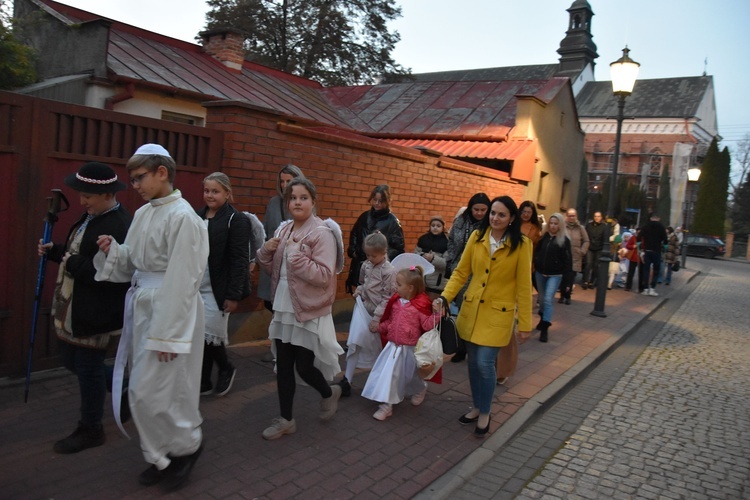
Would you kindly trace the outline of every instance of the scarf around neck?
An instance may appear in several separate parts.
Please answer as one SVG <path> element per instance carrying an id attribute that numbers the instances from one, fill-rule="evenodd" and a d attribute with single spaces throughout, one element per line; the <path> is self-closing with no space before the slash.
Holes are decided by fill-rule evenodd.
<path id="1" fill-rule="evenodd" d="M 443 233 L 434 236 L 430 231 L 419 237 L 417 244 L 423 252 L 428 253 L 428 252 L 445 253 L 447 250 L 448 240 L 447 236 Z"/>

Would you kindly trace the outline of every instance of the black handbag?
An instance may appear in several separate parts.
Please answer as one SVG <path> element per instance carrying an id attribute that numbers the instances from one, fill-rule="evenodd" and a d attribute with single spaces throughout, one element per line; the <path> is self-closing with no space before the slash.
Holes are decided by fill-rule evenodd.
<path id="1" fill-rule="evenodd" d="M 680 263 L 679 261 L 675 261 L 672 265 L 672 272 L 678 272 L 680 269 Z"/>
<path id="2" fill-rule="evenodd" d="M 443 354 L 453 354 L 457 352 L 458 348 L 458 338 L 457 331 L 454 319 L 449 316 L 447 317 L 443 317 L 440 322 L 440 331 L 441 341 L 443 348 Z"/>

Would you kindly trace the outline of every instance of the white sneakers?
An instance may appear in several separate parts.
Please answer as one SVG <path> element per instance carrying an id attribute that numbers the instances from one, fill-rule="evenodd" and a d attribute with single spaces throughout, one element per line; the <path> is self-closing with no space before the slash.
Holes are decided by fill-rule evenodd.
<path id="1" fill-rule="evenodd" d="M 373 418 L 377 420 L 382 421 L 386 420 L 388 417 L 392 416 L 392 405 L 386 403 L 379 405 L 378 410 L 373 414 Z"/>
<path id="2" fill-rule="evenodd" d="M 274 440 L 279 438 L 286 434 L 291 434 L 296 432 L 296 423 L 294 419 L 290 420 L 287 420 L 282 417 L 273 419 L 271 426 L 265 429 L 262 434 L 263 438 L 267 440 Z"/>
<path id="3" fill-rule="evenodd" d="M 411 404 L 415 406 L 417 406 L 421 405 L 425 398 L 427 391 L 427 386 L 425 385 L 424 389 L 420 392 L 411 396 Z"/>
<path id="4" fill-rule="evenodd" d="M 649 289 L 645 289 L 640 293 L 643 295 L 652 296 L 657 297 L 655 296 L 659 296 L 659 292 L 658 294 L 655 289 L 651 288 L 647 288 Z"/>
<path id="5" fill-rule="evenodd" d="M 330 420 L 335 414 L 337 409 L 337 405 L 342 393 L 342 388 L 339 384 L 330 386 L 332 393 L 330 397 L 322 399 L 320 403 L 320 411 L 319 418 L 324 421 Z"/>

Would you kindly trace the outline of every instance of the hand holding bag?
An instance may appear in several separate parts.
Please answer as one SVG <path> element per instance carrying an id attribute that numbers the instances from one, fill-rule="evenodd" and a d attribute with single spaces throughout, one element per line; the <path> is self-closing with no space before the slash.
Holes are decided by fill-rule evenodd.
<path id="1" fill-rule="evenodd" d="M 421 335 L 414 351 L 417 366 L 421 377 L 425 380 L 430 380 L 443 365 L 443 347 L 440 338 L 440 323 L 437 323 L 435 327 L 429 331 Z"/>

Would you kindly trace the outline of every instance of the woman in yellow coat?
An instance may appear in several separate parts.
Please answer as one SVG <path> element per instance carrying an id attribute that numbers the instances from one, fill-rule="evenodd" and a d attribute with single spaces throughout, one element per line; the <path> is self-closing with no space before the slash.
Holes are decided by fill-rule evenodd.
<path id="1" fill-rule="evenodd" d="M 471 282 L 465 294 L 456 324 L 459 335 L 467 344 L 469 376 L 474 407 L 458 419 L 463 424 L 476 422 L 475 434 L 481 437 L 489 431 L 490 412 L 496 384 L 495 361 L 500 348 L 508 345 L 513 335 L 517 317 L 518 329 L 518 342 L 523 343 L 528 339 L 532 326 L 532 300 L 531 267 L 533 248 L 531 241 L 520 232 L 521 222 L 515 202 L 509 196 L 501 196 L 494 199 L 479 228 L 471 235 L 460 260 L 442 294 L 433 304 L 435 310 L 444 312 L 471 275 Z"/>

